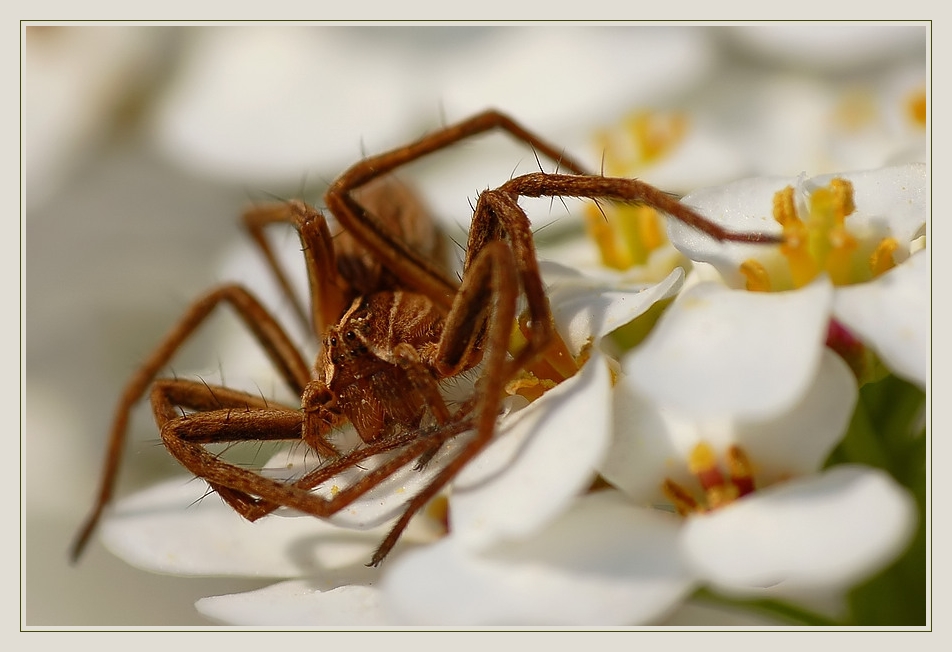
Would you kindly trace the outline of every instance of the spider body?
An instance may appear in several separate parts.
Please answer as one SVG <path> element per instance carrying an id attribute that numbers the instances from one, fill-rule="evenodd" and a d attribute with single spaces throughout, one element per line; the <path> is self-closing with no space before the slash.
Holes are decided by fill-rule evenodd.
<path id="1" fill-rule="evenodd" d="M 417 351 L 422 367 L 419 371 L 429 375 L 436 383 L 439 375 L 432 363 L 444 326 L 443 316 L 425 296 L 413 292 L 393 291 L 358 296 L 337 325 L 330 328 L 324 338 L 318 366 L 319 377 L 334 397 L 341 414 L 353 425 L 362 440 L 369 443 L 398 429 L 414 429 L 420 427 L 428 406 L 426 398 L 413 384 L 410 373 L 397 359 L 405 351 Z"/>
<path id="2" fill-rule="evenodd" d="M 410 519 L 488 445 L 494 435 L 507 383 L 534 365 L 545 362 L 566 378 L 578 369 L 555 327 L 536 258 L 530 222 L 517 200 L 523 196 L 580 197 L 651 205 L 719 240 L 775 243 L 777 236 L 728 232 L 662 191 L 637 180 L 592 175 L 558 149 L 499 112 L 486 111 L 389 152 L 366 158 L 345 171 L 329 187 L 323 200 L 342 231 L 332 235 L 324 214 L 299 200 L 256 207 L 245 213 L 244 223 L 297 312 L 322 347 L 315 364 L 308 365 L 276 319 L 242 285 L 217 286 L 193 302 L 126 385 L 116 408 L 96 503 L 71 548 L 74 561 L 80 555 L 113 493 L 131 409 L 147 394 L 163 442 L 171 454 L 246 519 L 253 521 L 284 505 L 323 519 L 332 516 L 405 467 L 425 465 L 447 441 L 465 432 L 473 433 L 447 455 L 426 486 L 410 498 L 370 561 L 375 566 L 391 551 Z M 440 266 L 442 241 L 434 224 L 411 193 L 388 176 L 403 165 L 493 129 L 506 132 L 568 173 L 523 175 L 480 195 L 475 206 L 459 283 Z M 281 405 L 257 395 L 203 382 L 157 376 L 195 330 L 220 303 L 229 304 L 260 344 L 291 391 L 302 398 L 299 405 Z M 207 444 L 278 440 L 303 441 L 323 458 L 321 466 L 291 481 L 274 480 L 250 468 L 230 463 L 206 449 Z M 291 225 L 300 236 L 309 283 L 309 307 L 300 304 L 263 231 L 274 224 Z M 375 455 L 385 459 L 329 498 L 310 490 Z M 473 396 L 450 405 L 440 391 L 440 383 L 478 368 Z M 354 426 L 364 445 L 344 453 L 333 446 L 333 432 L 348 423 Z M 518 323 L 526 344 L 511 353 L 510 336 Z"/>

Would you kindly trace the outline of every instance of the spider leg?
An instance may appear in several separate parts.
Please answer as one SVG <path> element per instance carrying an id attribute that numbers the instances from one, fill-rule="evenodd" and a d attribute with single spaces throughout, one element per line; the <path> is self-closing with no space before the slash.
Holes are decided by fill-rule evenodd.
<path id="1" fill-rule="evenodd" d="M 585 174 L 584 168 L 557 148 L 497 111 L 487 111 L 427 135 L 415 142 L 383 154 L 366 158 L 353 166 L 336 179 L 325 194 L 325 204 L 346 230 L 404 282 L 406 286 L 427 295 L 447 313 L 453 304 L 458 284 L 446 277 L 435 263 L 406 244 L 371 211 L 364 206 L 353 196 L 352 191 L 380 176 L 392 171 L 398 167 L 450 146 L 462 140 L 479 135 L 494 129 L 505 131 L 517 140 L 525 143 L 572 173 Z"/>
<path id="2" fill-rule="evenodd" d="M 689 226 L 707 234 L 720 241 L 732 241 L 752 243 L 775 244 L 783 241 L 780 235 L 765 233 L 745 233 L 731 231 L 706 218 L 674 196 L 637 179 L 538 173 L 531 173 L 512 179 L 500 187 L 498 191 L 520 196 L 531 197 L 550 196 L 607 199 L 619 202 L 648 205 L 677 219 Z"/>
<path id="3" fill-rule="evenodd" d="M 310 379 L 310 369 L 281 327 L 256 298 L 241 286 L 224 284 L 194 302 L 127 383 L 120 397 L 112 422 L 98 494 L 92 510 L 73 543 L 69 554 L 74 562 L 83 551 L 106 505 L 111 501 L 126 438 L 126 432 L 132 407 L 142 397 L 157 374 L 220 303 L 230 304 L 261 345 L 292 391 L 300 395 Z M 219 399 L 226 395 L 218 394 Z"/>
<path id="4" fill-rule="evenodd" d="M 441 342 L 453 342 L 472 338 L 475 324 L 487 321 L 486 336 L 485 369 L 477 389 L 480 398 L 474 405 L 475 434 L 423 489 L 409 500 L 404 511 L 373 555 L 371 565 L 378 565 L 390 551 L 414 514 L 430 501 L 465 465 L 487 445 L 493 436 L 505 386 L 514 368 L 507 366 L 507 350 L 511 329 L 515 319 L 518 285 L 517 267 L 512 249 L 504 242 L 496 240 L 486 244 L 471 263 L 452 307 Z M 435 445 L 427 438 L 421 438 L 424 444 Z"/>
<path id="5" fill-rule="evenodd" d="M 326 221 L 322 213 L 301 201 L 293 200 L 288 202 L 271 203 L 251 208 L 243 214 L 242 221 L 251 238 L 262 252 L 278 283 L 304 325 L 311 330 L 319 339 L 328 325 L 335 323 L 351 298 L 338 273 L 333 239 Z M 289 223 L 298 231 L 304 251 L 311 296 L 311 315 L 307 315 L 272 247 L 264 233 L 266 227 L 276 223 Z"/>

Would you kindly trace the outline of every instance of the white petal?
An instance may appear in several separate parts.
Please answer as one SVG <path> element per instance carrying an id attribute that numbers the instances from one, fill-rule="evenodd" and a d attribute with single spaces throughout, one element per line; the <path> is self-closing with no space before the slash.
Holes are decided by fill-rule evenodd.
<path id="1" fill-rule="evenodd" d="M 400 144 L 421 107 L 415 103 L 413 60 L 406 57 L 406 49 L 389 48 L 384 57 L 374 41 L 357 31 L 330 28 L 253 26 L 194 29 L 186 35 L 193 38 L 183 69 L 157 108 L 152 133 L 161 149 L 174 160 L 215 177 L 253 182 L 297 182 L 308 172 L 331 176 L 362 157 L 362 146 L 372 153 Z"/>
<path id="2" fill-rule="evenodd" d="M 610 374 L 604 357 L 596 350 L 578 374 L 550 390 L 530 405 L 505 420 L 496 439 L 460 473 L 453 485 L 450 507 L 451 531 L 469 546 L 484 547 L 498 541 L 524 538 L 563 510 L 575 496 L 589 485 L 609 443 L 609 402 Z"/>
<path id="3" fill-rule="evenodd" d="M 888 475 L 877 469 L 858 466 L 838 466 L 823 473 L 777 485 L 708 514 L 689 517 L 684 527 L 680 544 L 686 560 L 703 578 L 722 590 L 747 594 L 796 592 L 811 588 L 845 588 L 870 575 L 892 560 L 909 543 L 916 522 L 915 507 L 912 497 Z"/>
<path id="4" fill-rule="evenodd" d="M 817 471 L 833 448 L 841 439 L 849 422 L 857 396 L 855 379 L 848 367 L 836 354 L 824 349 L 820 366 L 805 395 L 788 409 L 764 421 L 741 421 L 721 430 L 704 429 L 700 424 L 681 419 L 644 396 L 624 378 L 616 386 L 614 400 L 614 429 L 612 445 L 600 471 L 604 478 L 637 501 L 651 503 L 668 502 L 661 491 L 662 483 L 668 478 L 688 488 L 696 483 L 688 470 L 687 457 L 702 438 L 716 451 L 723 452 L 732 444 L 740 445 L 753 464 L 756 486 L 767 486 L 779 480 Z"/>
<path id="5" fill-rule="evenodd" d="M 254 523 L 245 520 L 213 494 L 209 494 L 205 483 L 188 477 L 179 477 L 157 485 L 119 502 L 102 524 L 101 535 L 104 544 L 115 554 L 131 564 L 150 571 L 180 575 L 213 576 L 292 577 L 368 562 L 388 530 L 387 526 L 363 532 L 340 528 L 316 518 L 282 518 L 267 516 Z"/>
<path id="6" fill-rule="evenodd" d="M 656 284 L 626 287 L 617 280 L 613 282 L 583 275 L 553 263 L 546 263 L 541 267 L 549 288 L 548 292 L 552 311 L 558 329 L 576 356 L 587 343 L 596 342 L 614 330 L 630 322 L 645 312 L 657 302 L 675 295 L 683 283 L 684 273 L 680 267 L 672 270 L 665 279 Z"/>
<path id="7" fill-rule="evenodd" d="M 399 559 L 383 577 L 384 604 L 413 623 L 432 625 L 618 625 L 648 622 L 666 613 L 694 587 L 694 581 L 684 572 L 676 553 L 677 519 L 668 514 L 635 508 L 614 492 L 606 491 L 582 496 L 568 512 L 528 539 L 476 554 L 454 535 Z"/>
<path id="8" fill-rule="evenodd" d="M 926 42 L 926 32 L 924 26 L 904 26 L 812 24 L 808 26 L 793 24 L 781 24 L 734 27 L 728 32 L 737 44 L 751 51 L 755 56 L 802 67 L 811 66 L 821 70 L 840 71 L 864 65 L 872 65 L 904 54 L 921 52 Z"/>
<path id="9" fill-rule="evenodd" d="M 416 458 L 410 460 L 402 467 L 380 482 L 357 499 L 328 518 L 329 522 L 344 528 L 362 530 L 375 528 L 390 521 L 404 512 L 408 500 L 428 486 L 449 460 L 457 454 L 470 435 L 464 433 L 446 442 L 422 470 L 416 468 Z M 302 446 L 278 454 L 267 464 L 263 473 L 273 478 L 285 481 L 299 477 L 313 469 L 320 460 L 309 448 Z M 330 500 L 340 491 L 355 484 L 369 473 L 400 453 L 399 449 L 393 452 L 373 456 L 332 477 L 313 489 L 312 493 Z M 350 434 L 350 442 L 356 441 L 356 435 L 349 426 L 335 435 L 345 437 Z M 308 517 L 303 513 L 291 509 L 278 511 L 283 515 Z M 349 451 L 353 445 L 341 445 L 335 440 L 339 450 Z"/>
<path id="10" fill-rule="evenodd" d="M 196 608 L 202 614 L 221 623 L 238 626 L 293 627 L 298 626 L 335 627 L 354 626 L 367 627 L 393 625 L 393 621 L 380 607 L 380 590 L 374 587 L 363 585 L 347 585 L 325 590 L 314 587 L 316 583 L 305 579 L 280 583 L 261 589 L 243 593 L 202 598 L 196 602 Z"/>
<path id="11" fill-rule="evenodd" d="M 849 425 L 858 396 L 855 377 L 846 363 L 836 354 L 824 347 L 821 357 L 821 363 L 804 396 L 788 410 L 766 421 L 745 421 L 734 424 L 735 442 L 741 447 L 754 465 L 755 477 L 759 486 L 767 486 L 780 480 L 818 471 L 832 450 L 842 439 Z"/>
<path id="12" fill-rule="evenodd" d="M 834 316 L 875 350 L 890 369 L 898 375 L 924 388 L 928 374 L 930 347 L 930 251 L 926 249 L 914 254 L 906 261 L 871 282 L 838 288 L 834 297 L 833 310 Z"/>
<path id="13" fill-rule="evenodd" d="M 879 168 L 871 170 L 828 174 L 812 178 L 804 182 L 803 191 L 810 192 L 817 188 L 826 186 L 836 177 L 848 179 L 853 184 L 855 212 L 846 218 L 847 225 L 878 224 L 888 228 L 889 233 L 904 247 L 924 231 L 929 210 L 930 193 L 929 174 L 925 163 L 911 163 L 905 165 Z"/>
<path id="14" fill-rule="evenodd" d="M 706 31 L 672 27 L 560 28 L 534 26 L 527 29 L 504 29 L 453 54 L 440 85 L 440 98 L 450 115 L 465 115 L 494 105 L 510 113 L 526 125 L 544 134 L 556 130 L 573 131 L 578 135 L 572 139 L 587 143 L 590 125 L 611 123 L 630 107 L 649 103 L 657 105 L 694 86 L 716 61 L 716 54 Z M 553 58 L 553 53 L 571 50 L 573 56 Z M 565 94 L 565 80 L 571 80 L 572 91 Z"/>
<path id="15" fill-rule="evenodd" d="M 774 194 L 789 185 L 795 185 L 797 180 L 789 177 L 757 177 L 737 181 L 721 186 L 703 189 L 686 195 L 682 202 L 691 206 L 709 219 L 731 230 L 742 232 L 779 234 L 782 229 L 773 219 L 772 211 Z M 739 269 L 740 263 L 751 258 L 759 259 L 774 248 L 758 245 L 729 242 L 720 242 L 676 220 L 668 220 L 668 237 L 672 244 L 691 260 L 709 263 L 719 271 L 726 283 L 732 287 L 745 287 L 745 280 Z"/>
<path id="16" fill-rule="evenodd" d="M 626 356 L 623 362 L 624 371 L 638 391 L 688 419 L 764 419 L 786 410 L 806 392 L 820 362 L 833 288 L 823 277 L 801 290 L 768 294 L 730 290 L 716 283 L 699 284 L 682 292 L 643 343 Z"/>

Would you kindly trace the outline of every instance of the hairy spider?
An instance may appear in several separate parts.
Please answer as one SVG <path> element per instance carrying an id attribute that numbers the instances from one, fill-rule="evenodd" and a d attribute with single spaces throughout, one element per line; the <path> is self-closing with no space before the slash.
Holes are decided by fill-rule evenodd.
<path id="1" fill-rule="evenodd" d="M 375 566 L 388 554 L 413 515 L 431 499 L 493 438 L 506 384 L 530 366 L 544 360 L 566 378 L 578 369 L 555 327 L 537 262 L 528 218 L 517 202 L 520 197 L 575 197 L 648 204 L 720 240 L 775 243 L 774 235 L 733 233 L 713 223 L 669 195 L 639 180 L 590 175 L 580 165 L 500 112 L 486 111 L 387 153 L 363 159 L 339 176 L 324 194 L 327 208 L 343 230 L 333 236 L 322 213 L 299 200 L 254 207 L 243 216 L 245 225 L 285 291 L 322 346 L 315 364 L 310 368 L 277 321 L 246 288 L 233 284 L 218 286 L 194 302 L 125 386 L 116 409 L 96 504 L 73 544 L 71 558 L 78 559 L 113 493 L 131 409 L 148 392 L 161 439 L 171 454 L 240 514 L 251 522 L 283 506 L 327 519 L 410 463 L 426 464 L 446 441 L 464 432 L 473 432 L 407 505 L 370 560 Z M 405 164 L 492 129 L 501 129 L 568 172 L 524 174 L 480 195 L 474 210 L 460 283 L 436 264 L 441 239 L 410 193 L 386 175 Z M 194 380 L 155 378 L 200 324 L 220 303 L 229 303 L 263 348 L 289 388 L 301 398 L 300 406 L 284 406 L 245 392 Z M 205 448 L 210 443 L 301 440 L 325 461 L 317 468 L 294 480 L 276 480 L 229 462 Z M 265 226 L 287 222 L 299 232 L 310 286 L 310 307 L 300 306 L 264 234 Z M 392 456 L 328 498 L 310 490 L 368 458 L 386 451 Z M 471 397 L 452 407 L 441 394 L 440 382 L 473 369 L 481 364 L 476 390 Z M 348 452 L 337 451 L 328 436 L 350 422 L 364 444 Z M 510 350 L 510 335 L 518 322 L 527 343 L 515 352 Z M 520 296 L 525 300 L 525 313 L 516 314 Z"/>

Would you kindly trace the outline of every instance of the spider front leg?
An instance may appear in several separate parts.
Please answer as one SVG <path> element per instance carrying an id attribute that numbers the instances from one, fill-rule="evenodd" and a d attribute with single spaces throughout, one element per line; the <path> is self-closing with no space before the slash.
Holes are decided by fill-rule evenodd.
<path id="1" fill-rule="evenodd" d="M 505 387 L 516 369 L 508 361 L 508 343 L 515 317 L 519 283 L 519 275 L 513 249 L 500 239 L 485 244 L 466 266 L 462 283 L 446 321 L 444 331 L 433 363 L 442 375 L 454 375 L 473 364 L 473 357 L 481 357 L 485 365 L 476 389 L 477 398 L 456 415 L 459 424 L 471 414 L 475 433 L 425 487 L 408 501 L 404 511 L 373 555 L 371 565 L 377 566 L 391 550 L 415 513 L 428 503 L 469 461 L 485 448 L 492 438 L 501 408 Z M 422 440 L 436 448 L 450 437 L 446 433 Z"/>

